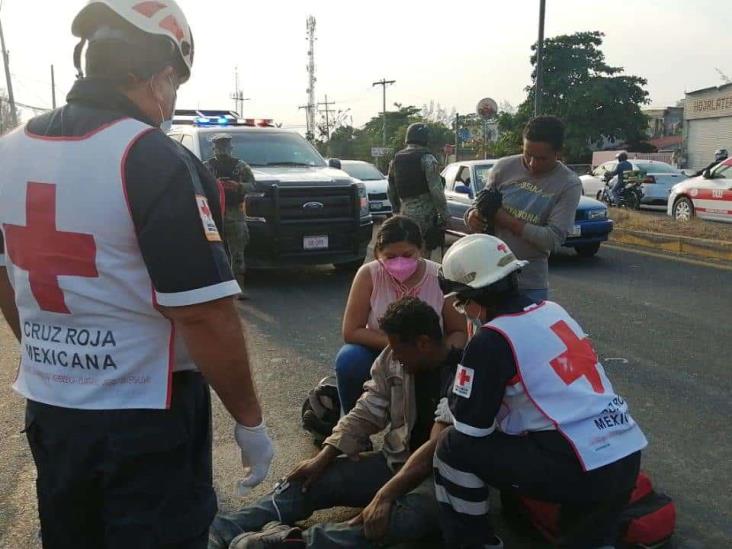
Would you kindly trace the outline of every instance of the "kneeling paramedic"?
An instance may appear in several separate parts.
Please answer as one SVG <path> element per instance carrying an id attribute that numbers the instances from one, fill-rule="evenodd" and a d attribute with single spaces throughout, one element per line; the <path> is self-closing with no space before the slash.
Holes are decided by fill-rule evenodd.
<path id="1" fill-rule="evenodd" d="M 434 460 L 436 496 L 440 504 L 440 522 L 447 546 L 456 548 L 501 547 L 487 515 L 489 486 L 548 501 L 581 508 L 590 521 L 570 526 L 566 546 L 586 549 L 614 544 L 618 515 L 634 486 L 640 463 L 640 451 L 648 442 L 629 413 L 627 403 L 615 393 L 586 334 L 561 306 L 549 301 L 535 302 L 518 292 L 517 275 L 526 262 L 517 260 L 504 241 L 490 235 L 476 234 L 462 238 L 446 253 L 440 278 L 444 292 L 456 296 L 456 302 L 470 322 L 478 326 L 457 369 L 448 402 L 455 423 L 440 440 Z"/>
<path id="2" fill-rule="evenodd" d="M 251 486 L 265 479 L 273 453 L 252 380 L 245 340 L 233 297 L 240 292 L 221 241 L 222 215 L 216 181 L 193 155 L 160 130 L 173 116 L 177 87 L 189 79 L 193 58 L 193 38 L 184 15 L 175 2 L 92 1 L 77 15 L 71 31 L 82 39 L 74 54 L 79 76 L 64 107 L 36 118 L 0 140 L 0 221 L 4 238 L 0 240 L 0 307 L 22 345 L 20 369 L 13 388 L 27 399 L 26 432 L 37 469 L 37 493 L 43 545 L 47 549 L 204 548 L 217 506 L 212 480 L 210 383 L 237 424 L 233 433 L 249 473 L 242 482 Z M 86 77 L 81 74 L 82 51 L 86 43 Z"/>
<path id="3" fill-rule="evenodd" d="M 439 530 L 432 472 L 432 461 L 438 435 L 450 420 L 446 409 L 436 409 L 451 382 L 461 351 L 447 348 L 443 341 L 439 317 L 431 306 L 413 297 L 406 297 L 391 304 L 379 324 L 389 339 L 389 345 L 375 361 L 365 392 L 350 412 L 342 418 L 317 456 L 301 463 L 271 494 L 231 515 L 218 515 L 212 526 L 210 549 L 253 549 L 261 547 L 366 548 L 420 540 L 427 536 L 439 537 Z M 307 518 L 315 511 L 338 506 L 365 507 L 362 513 L 348 524 L 317 524 L 304 531 L 288 525 Z M 370 436 L 388 428 L 381 452 L 359 453 Z"/>

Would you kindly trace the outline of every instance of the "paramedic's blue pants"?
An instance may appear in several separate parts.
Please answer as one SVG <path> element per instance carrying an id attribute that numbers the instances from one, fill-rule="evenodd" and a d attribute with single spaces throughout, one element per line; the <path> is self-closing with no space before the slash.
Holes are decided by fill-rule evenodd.
<path id="1" fill-rule="evenodd" d="M 37 494 L 44 549 L 202 549 L 206 547 L 209 526 L 216 512 L 216 498 L 212 484 L 210 393 L 202 375 L 196 372 L 181 372 L 173 375 L 171 404 L 168 410 L 80 410 L 56 407 L 31 401 L 27 404 L 25 429 L 37 470 Z"/>
<path id="2" fill-rule="evenodd" d="M 494 533 L 488 514 L 489 487 L 512 491 L 537 499 L 562 504 L 570 509 L 582 506 L 585 516 L 592 515 L 592 521 L 567 525 L 568 538 L 563 546 L 580 549 L 586 549 L 614 544 L 618 517 L 633 488 L 640 466 L 640 451 L 607 466 L 584 473 L 572 449 L 557 431 L 531 433 L 525 436 L 511 436 L 498 432 L 482 438 L 471 437 L 458 432 L 454 427 L 449 429 L 441 440 L 434 458 L 435 490 L 439 504 L 442 533 L 447 547 L 456 548 L 481 547 L 492 540 Z"/>

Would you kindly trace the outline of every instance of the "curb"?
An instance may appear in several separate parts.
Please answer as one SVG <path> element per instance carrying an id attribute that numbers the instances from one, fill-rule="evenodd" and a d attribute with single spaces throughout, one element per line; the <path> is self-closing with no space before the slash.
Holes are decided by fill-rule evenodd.
<path id="1" fill-rule="evenodd" d="M 647 232 L 620 228 L 616 226 L 610 234 L 610 241 L 618 244 L 644 248 L 676 254 L 697 259 L 704 259 L 732 263 L 732 242 L 726 241 L 719 241 L 658 233 Z"/>

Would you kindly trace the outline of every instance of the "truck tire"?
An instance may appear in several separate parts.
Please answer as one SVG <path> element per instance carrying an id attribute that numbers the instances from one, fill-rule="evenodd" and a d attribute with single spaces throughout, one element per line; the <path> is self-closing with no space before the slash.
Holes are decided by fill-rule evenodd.
<path id="1" fill-rule="evenodd" d="M 592 257 L 597 254 L 600 248 L 601 243 L 597 242 L 598 243 L 587 244 L 575 247 L 577 254 L 581 257 L 587 258 Z"/>
<path id="2" fill-rule="evenodd" d="M 334 268 L 338 271 L 343 272 L 355 272 L 364 264 L 365 258 L 364 256 L 363 258 L 345 263 L 334 264 Z"/>

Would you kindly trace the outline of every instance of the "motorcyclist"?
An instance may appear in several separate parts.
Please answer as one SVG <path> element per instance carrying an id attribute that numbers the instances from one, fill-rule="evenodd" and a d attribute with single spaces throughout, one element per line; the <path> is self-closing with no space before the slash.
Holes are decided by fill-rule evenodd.
<path id="1" fill-rule="evenodd" d="M 624 172 L 628 172 L 633 170 L 633 166 L 628 160 L 628 155 L 624 151 L 616 155 L 618 162 L 616 169 L 612 172 L 608 172 L 605 176 L 609 182 L 614 177 L 618 178 L 612 187 L 610 192 L 613 203 L 618 205 L 625 185 L 625 179 Z"/>
<path id="2" fill-rule="evenodd" d="M 728 158 L 728 153 L 727 149 L 719 149 L 715 151 L 714 157 L 714 161 L 712 162 L 703 169 L 697 172 L 696 176 L 704 175 L 706 173 L 710 173 L 713 168 Z"/>

